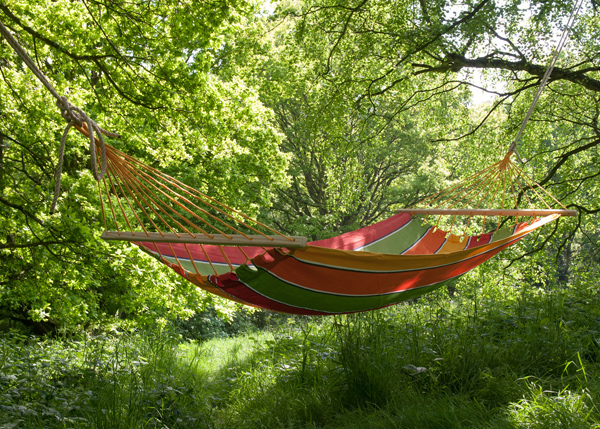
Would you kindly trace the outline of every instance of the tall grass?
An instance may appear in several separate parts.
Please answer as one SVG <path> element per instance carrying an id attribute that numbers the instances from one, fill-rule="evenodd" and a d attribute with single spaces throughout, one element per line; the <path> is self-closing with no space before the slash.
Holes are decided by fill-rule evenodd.
<path id="1" fill-rule="evenodd" d="M 270 330 L 201 342 L 185 340 L 177 331 L 166 329 L 143 333 L 114 331 L 80 340 L 39 340 L 11 333 L 0 336 L 0 428 L 63 427 L 132 428 L 303 428 L 307 427 L 382 428 L 567 428 L 600 427 L 598 400 L 600 396 L 600 301 L 594 283 L 571 288 L 469 289 L 451 299 L 442 290 L 418 301 L 375 312 L 320 319 L 290 318 L 287 323 Z"/>

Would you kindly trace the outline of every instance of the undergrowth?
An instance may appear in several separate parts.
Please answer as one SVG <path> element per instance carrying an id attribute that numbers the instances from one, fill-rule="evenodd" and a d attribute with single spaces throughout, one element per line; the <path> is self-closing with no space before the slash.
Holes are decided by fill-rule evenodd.
<path id="1" fill-rule="evenodd" d="M 474 289 L 450 299 L 442 290 L 415 302 L 371 313 L 325 318 L 289 318 L 285 324 L 228 338 L 215 338 L 199 342 L 205 335 L 188 336 L 193 324 L 144 332 L 114 330 L 103 334 L 75 339 L 42 340 L 12 332 L 0 335 L 0 428 L 67 427 L 128 428 L 303 428 L 307 427 L 358 428 L 578 428 L 600 427 L 599 403 L 600 393 L 600 301 L 594 285 L 550 290 L 524 288 L 512 294 Z"/>

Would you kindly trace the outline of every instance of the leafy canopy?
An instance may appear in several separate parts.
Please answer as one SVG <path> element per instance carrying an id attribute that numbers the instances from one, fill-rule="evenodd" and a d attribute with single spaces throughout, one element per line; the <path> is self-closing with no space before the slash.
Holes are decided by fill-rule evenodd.
<path id="1" fill-rule="evenodd" d="M 156 2 L 44 1 L 36 2 L 15 0 L 0 6 L 0 17 L 57 89 L 102 126 L 124 136 L 112 145 L 251 215 L 260 206 L 268 206 L 272 187 L 285 182 L 286 157 L 279 150 L 280 135 L 272 122 L 272 113 L 261 104 L 256 91 L 239 79 L 219 76 L 217 59 L 225 37 L 237 31 L 244 16 L 253 14 L 255 6 L 249 2 L 212 2 L 176 1 Z M 85 140 L 72 135 L 67 143 L 62 181 L 62 193 L 55 216 L 49 216 L 59 139 L 64 123 L 51 97 L 3 40 L 0 44 L 0 110 L 2 138 L 0 184 L 0 308 L 5 315 L 49 325 L 88 323 L 116 313 L 151 320 L 185 314 L 207 300 L 202 293 L 185 283 L 130 246 L 108 245 L 97 239 L 101 231 L 98 192 L 87 167 L 89 163 Z"/>

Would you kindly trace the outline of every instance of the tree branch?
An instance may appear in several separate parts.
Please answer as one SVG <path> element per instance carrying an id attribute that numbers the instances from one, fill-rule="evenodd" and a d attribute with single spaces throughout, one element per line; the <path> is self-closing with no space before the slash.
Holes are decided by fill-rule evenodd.
<path id="1" fill-rule="evenodd" d="M 76 243 L 69 239 L 68 241 L 54 241 L 36 242 L 32 243 L 18 244 L 10 243 L 0 244 L 0 249 L 7 249 L 24 248 L 28 248 L 40 246 L 45 246 L 57 244 Z"/>
<path id="2" fill-rule="evenodd" d="M 510 61 L 498 58 L 482 57 L 471 59 L 459 54 L 448 54 L 444 63 L 437 67 L 428 67 L 423 71 L 428 72 L 447 73 L 445 72 L 457 72 L 464 68 L 497 69 L 515 71 L 524 71 L 532 75 L 542 77 L 548 67 L 531 63 L 523 60 L 517 61 Z M 555 67 L 550 77 L 550 81 L 565 80 L 576 84 L 595 92 L 600 92 L 600 80 L 594 79 L 589 77 L 584 73 L 600 71 L 600 67 L 590 67 L 584 70 L 573 71 L 563 68 Z"/>
<path id="3" fill-rule="evenodd" d="M 565 153 L 560 156 L 558 161 L 542 180 L 538 182 L 542 186 L 549 181 L 552 177 L 558 170 L 567 160 L 571 156 L 577 153 L 584 151 L 600 144 L 600 138 L 585 145 L 579 147 Z"/>
<path id="4" fill-rule="evenodd" d="M 50 46 L 74 60 L 95 60 L 107 58 L 117 58 L 113 55 L 77 55 L 72 53 L 62 46 L 50 39 L 49 39 L 25 24 L 16 16 L 10 11 L 6 5 L 0 3 L 0 10 L 16 24 L 33 37 L 42 41 L 49 46 Z"/>
<path id="5" fill-rule="evenodd" d="M 0 203 L 4 204 L 23 213 L 25 216 L 32 219 L 39 224 L 39 225 L 44 226 L 44 222 L 37 217 L 33 214 L 28 211 L 22 206 L 14 204 L 8 201 L 1 197 L 0 198 Z"/>

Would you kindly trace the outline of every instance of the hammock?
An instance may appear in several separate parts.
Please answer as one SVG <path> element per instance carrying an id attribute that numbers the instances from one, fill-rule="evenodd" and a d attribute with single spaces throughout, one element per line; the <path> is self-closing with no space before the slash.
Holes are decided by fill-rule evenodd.
<path id="1" fill-rule="evenodd" d="M 116 136 L 103 130 L 83 112 L 58 94 L 28 55 L 0 21 L 0 32 L 25 63 L 53 95 L 68 125 L 62 138 L 52 212 L 58 196 L 63 152 L 68 131 L 73 126 L 89 138 L 93 173 L 97 180 L 105 232 L 101 235 L 103 239 L 131 241 L 198 287 L 225 298 L 252 306 L 290 314 L 321 315 L 358 312 L 380 308 L 418 297 L 471 270 L 540 227 L 563 215 L 574 216 L 576 211 L 566 209 L 511 161 L 518 140 L 553 67 L 549 67 L 520 130 L 504 159 L 422 202 L 423 207 L 406 209 L 379 223 L 332 238 L 308 243 L 306 238 L 286 236 L 104 143 L 103 135 Z M 553 209 L 546 199 L 551 199 L 562 208 Z"/>
<path id="2" fill-rule="evenodd" d="M 137 243 L 188 280 L 207 291 L 238 302 L 270 310 L 295 314 L 318 315 L 364 311 L 380 308 L 418 297 L 441 286 L 447 281 L 463 274 L 479 265 L 542 225 L 555 219 L 559 215 L 552 215 L 529 224 L 525 222 L 493 233 L 461 238 L 451 235 L 447 238 L 445 232 L 423 223 L 409 214 L 403 213 L 371 226 L 330 239 L 311 243 L 304 249 L 296 249 L 288 252 L 280 249 L 268 249 L 264 254 L 243 250 L 254 255 L 251 265 L 241 261 L 233 271 L 205 276 L 194 270 L 193 266 L 200 267 L 212 260 L 213 264 L 226 263 L 211 247 L 203 250 L 214 253 L 210 260 L 192 244 L 187 250 L 183 244 L 162 244 L 143 242 Z M 374 252 L 382 248 L 391 249 L 404 249 L 399 254 Z M 225 253 L 231 262 L 236 255 L 227 248 Z"/>
<path id="3" fill-rule="evenodd" d="M 288 237 L 107 145 L 107 175 L 98 183 L 105 228 L 103 239 L 131 241 L 192 283 L 209 292 L 240 303 L 279 312 L 308 315 L 323 315 L 365 311 L 384 307 L 420 296 L 469 271 L 535 230 L 563 215 L 576 215 L 574 210 L 552 209 L 546 200 L 550 199 L 559 204 L 510 160 L 511 152 L 501 161 L 428 199 L 423 203 L 437 208 L 406 209 L 381 222 L 331 238 L 308 243 L 305 237 Z M 511 209 L 479 209 L 483 205 L 504 205 L 510 202 Z M 452 219 L 446 230 L 440 226 L 446 217 Z M 532 208 L 513 209 L 520 202 Z M 461 205 L 467 208 L 448 209 Z M 84 125 L 80 131 L 88 133 Z M 545 208 L 534 208 L 541 203 Z"/>

